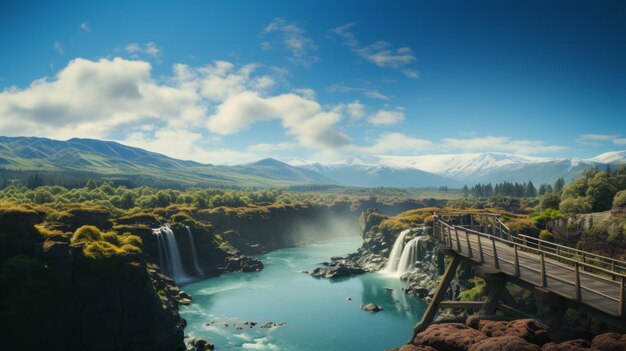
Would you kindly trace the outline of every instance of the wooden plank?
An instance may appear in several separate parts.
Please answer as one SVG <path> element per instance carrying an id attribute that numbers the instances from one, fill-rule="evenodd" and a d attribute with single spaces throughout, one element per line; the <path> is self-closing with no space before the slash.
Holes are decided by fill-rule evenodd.
<path id="1" fill-rule="evenodd" d="M 418 333 L 424 330 L 432 321 L 439 307 L 439 303 L 443 300 L 452 280 L 461 261 L 461 257 L 458 255 L 453 255 L 450 264 L 446 268 L 445 272 L 441 279 L 440 283 L 437 288 L 431 301 L 421 320 L 414 328 L 414 334 L 411 340 L 412 341 Z"/>
<path id="2" fill-rule="evenodd" d="M 443 301 L 439 303 L 439 308 L 443 309 L 448 308 L 471 309 L 469 308 L 477 309 L 481 309 L 485 302 L 483 301 Z"/>

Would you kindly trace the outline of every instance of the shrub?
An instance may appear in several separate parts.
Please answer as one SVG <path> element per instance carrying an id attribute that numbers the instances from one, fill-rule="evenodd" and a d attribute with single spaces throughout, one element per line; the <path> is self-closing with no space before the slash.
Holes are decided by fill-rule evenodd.
<path id="1" fill-rule="evenodd" d="M 539 239 L 547 241 L 554 242 L 555 240 L 554 236 L 550 231 L 546 230 L 541 230 L 540 234 L 539 235 Z"/>
<path id="2" fill-rule="evenodd" d="M 574 198 L 567 198 L 561 202 L 559 208 L 562 213 L 574 214 L 583 213 L 588 213 L 592 211 L 592 207 L 591 200 L 587 197 L 578 197 Z"/>
<path id="3" fill-rule="evenodd" d="M 99 241 L 91 242 L 86 243 L 83 249 L 83 253 L 85 257 L 92 259 L 101 259 L 108 258 L 119 255 L 125 253 L 122 249 L 104 240 Z"/>
<path id="4" fill-rule="evenodd" d="M 559 209 L 560 199 L 559 195 L 555 193 L 551 192 L 549 192 L 544 195 L 541 198 L 539 206 L 541 210 L 545 210 L 550 208 L 553 209 Z"/>
<path id="5" fill-rule="evenodd" d="M 70 242 L 74 245 L 90 242 L 100 241 L 103 239 L 102 234 L 98 228 L 94 226 L 85 225 L 77 229 L 73 235 Z"/>
<path id="6" fill-rule="evenodd" d="M 505 223 L 512 233 L 528 235 L 536 238 L 539 234 L 540 230 L 534 223 L 532 219 L 526 218 L 514 218 Z"/>
<path id="7" fill-rule="evenodd" d="M 549 222 L 557 220 L 563 218 L 563 217 L 562 213 L 557 210 L 550 208 L 548 208 L 542 212 L 532 217 L 535 224 L 538 228 L 545 228 L 546 224 Z"/>
<path id="8" fill-rule="evenodd" d="M 622 208 L 626 207 L 626 190 L 622 190 L 616 194 L 613 200 L 613 208 L 615 209 Z"/>

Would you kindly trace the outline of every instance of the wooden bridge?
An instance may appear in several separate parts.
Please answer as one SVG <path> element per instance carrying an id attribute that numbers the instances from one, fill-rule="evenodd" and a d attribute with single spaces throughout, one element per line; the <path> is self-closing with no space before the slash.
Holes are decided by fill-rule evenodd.
<path id="1" fill-rule="evenodd" d="M 497 309 L 506 314 L 521 318 L 529 317 L 514 307 L 514 300 L 506 288 L 506 283 L 510 282 L 532 291 L 537 302 L 547 305 L 551 310 L 549 324 L 558 325 L 568 308 L 572 308 L 620 328 L 626 328 L 626 262 L 602 256 L 524 235 L 512 235 L 508 227 L 500 221 L 498 214 L 480 213 L 447 213 L 434 215 L 433 236 L 439 240 L 441 248 L 452 257 L 427 310 L 415 329 L 416 334 L 424 329 L 430 323 L 440 308 L 458 308 L 479 310 L 481 315 L 494 315 Z M 443 301 L 461 260 L 471 264 L 476 274 L 485 278 L 488 286 L 488 295 L 486 301 Z"/>

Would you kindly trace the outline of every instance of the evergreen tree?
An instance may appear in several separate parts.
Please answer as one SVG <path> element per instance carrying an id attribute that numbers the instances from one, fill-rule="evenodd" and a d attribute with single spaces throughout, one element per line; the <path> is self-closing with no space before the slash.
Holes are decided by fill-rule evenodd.
<path id="1" fill-rule="evenodd" d="M 561 193 L 565 186 L 565 180 L 561 177 L 556 180 L 554 186 L 554 192 Z"/>
<path id="2" fill-rule="evenodd" d="M 467 198 L 469 194 L 469 190 L 467 186 L 468 185 L 464 185 L 463 190 L 463 194 L 464 198 Z"/>
<path id="3" fill-rule="evenodd" d="M 525 197 L 536 197 L 537 195 L 537 191 L 532 181 L 529 181 L 526 186 L 525 193 Z"/>
<path id="4" fill-rule="evenodd" d="M 546 184 L 544 184 L 542 183 L 539 188 L 538 191 L 538 195 L 541 196 L 545 194 L 546 192 Z"/>

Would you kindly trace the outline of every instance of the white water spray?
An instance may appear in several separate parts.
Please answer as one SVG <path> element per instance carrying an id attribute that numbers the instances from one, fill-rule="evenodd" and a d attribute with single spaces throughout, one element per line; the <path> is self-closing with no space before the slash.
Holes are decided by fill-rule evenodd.
<path id="1" fill-rule="evenodd" d="M 162 262 L 162 268 L 167 268 L 169 274 L 176 283 L 180 283 L 188 281 L 190 279 L 183 269 L 182 262 L 180 256 L 180 254 L 174 233 L 169 226 L 165 225 L 152 231 L 157 237 L 159 248 L 160 262 Z M 163 251 L 163 256 L 161 256 L 161 248 Z"/>
<path id="2" fill-rule="evenodd" d="M 196 270 L 197 274 L 201 276 L 204 275 L 203 271 L 200 267 L 198 260 L 196 249 L 195 245 L 194 238 L 188 225 L 186 228 L 188 235 L 190 243 L 192 256 L 193 261 L 195 270 Z"/>
<path id="3" fill-rule="evenodd" d="M 404 241 L 405 237 L 410 231 L 410 229 L 406 229 L 399 234 L 395 242 L 386 265 L 382 272 L 389 274 L 396 273 L 401 257 L 404 246 Z"/>
<path id="4" fill-rule="evenodd" d="M 416 261 L 419 259 L 419 249 L 420 247 L 419 242 L 422 237 L 416 237 L 409 241 L 405 246 L 402 253 L 396 272 L 397 275 L 401 275 L 414 269 Z"/>

